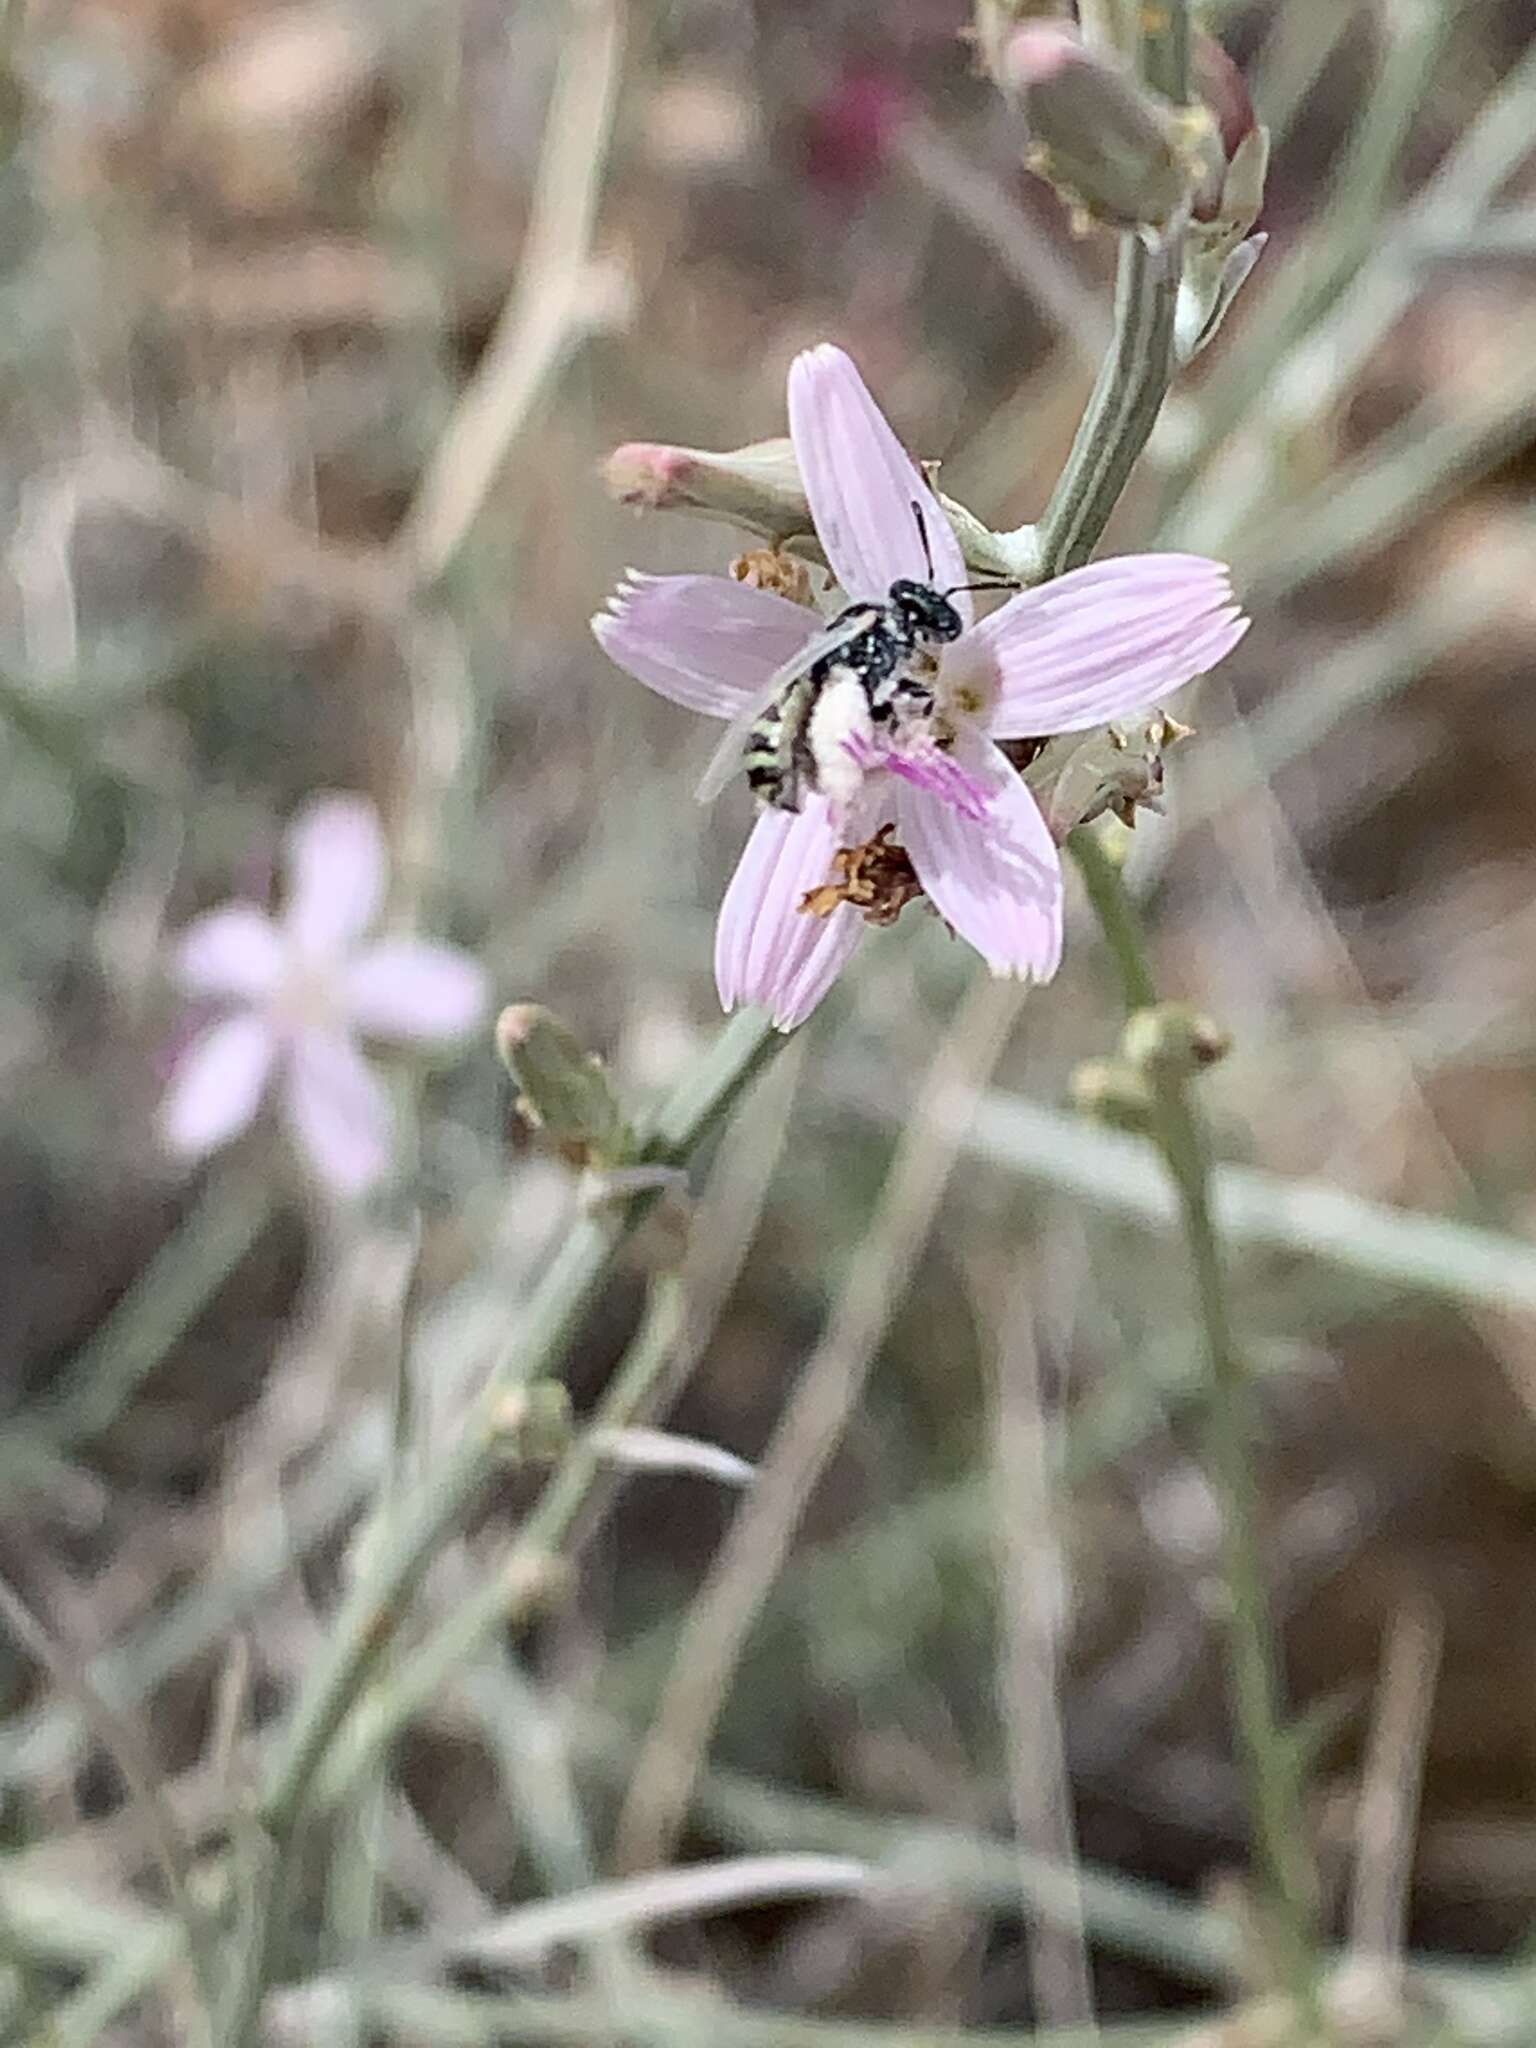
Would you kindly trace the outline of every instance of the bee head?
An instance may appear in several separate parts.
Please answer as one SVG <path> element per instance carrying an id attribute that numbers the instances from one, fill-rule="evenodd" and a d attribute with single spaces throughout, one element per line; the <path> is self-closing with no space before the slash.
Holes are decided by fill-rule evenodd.
<path id="1" fill-rule="evenodd" d="M 930 586 L 910 579 L 899 579 L 890 586 L 889 601 L 908 630 L 941 642 L 950 642 L 959 638 L 963 630 L 963 619 L 946 596 Z"/>

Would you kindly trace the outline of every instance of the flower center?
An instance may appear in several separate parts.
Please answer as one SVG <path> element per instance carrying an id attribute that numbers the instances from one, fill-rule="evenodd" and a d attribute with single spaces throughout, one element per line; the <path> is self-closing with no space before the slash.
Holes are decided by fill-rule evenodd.
<path id="1" fill-rule="evenodd" d="M 330 964 L 292 954 L 272 1004 L 272 1021 L 278 1032 L 289 1037 L 332 1031 L 344 1022 L 345 1010 L 336 970 Z"/>

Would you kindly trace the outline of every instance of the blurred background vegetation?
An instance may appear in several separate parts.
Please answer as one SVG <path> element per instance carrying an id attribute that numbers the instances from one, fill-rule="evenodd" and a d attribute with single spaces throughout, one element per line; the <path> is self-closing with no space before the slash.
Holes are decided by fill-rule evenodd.
<path id="1" fill-rule="evenodd" d="M 705 521 L 636 517 L 607 499 L 600 458 L 635 436 L 722 448 L 779 433 L 789 357 L 822 336 L 848 346 L 906 440 L 994 527 L 1033 518 L 1061 464 L 1107 332 L 1112 237 L 1074 237 L 964 40 L 964 0 L 324 0 L 9 0 L 0 86 L 0 1404 L 0 2016 L 16 2040 L 187 2040 L 160 1828 L 215 1905 L 266 1740 L 324 1642 L 369 1504 L 400 1460 L 428 1475 L 571 1214 L 571 1177 L 522 1128 L 488 1041 L 425 1083 L 411 1181 L 356 1215 L 325 1211 L 262 1132 L 191 1178 L 157 1154 L 152 1114 L 185 1024 L 164 980 L 167 934 L 208 903 L 266 892 L 285 817 L 317 788 L 370 792 L 391 834 L 398 911 L 479 951 L 502 998 L 548 1002 L 640 1093 L 676 1080 L 713 1032 L 712 912 L 746 822 L 744 800 L 696 811 L 699 733 L 604 663 L 585 624 L 622 567 L 722 569 L 740 539 Z M 1536 1986 L 1517 1965 L 1536 1908 L 1536 582 L 1535 42 L 1527 0 L 1236 0 L 1206 9 L 1275 134 L 1265 257 L 1218 340 L 1177 387 L 1109 538 L 1224 555 L 1257 622 L 1238 654 L 1179 708 L 1200 735 L 1170 758 L 1169 818 L 1139 828 L 1129 871 L 1148 908 L 1161 986 L 1217 1016 L 1236 1050 L 1209 1079 L 1242 1332 L 1262 1382 L 1263 1545 L 1312 1772 L 1306 1814 L 1330 1940 L 1366 1940 L 1369 1892 L 1407 1887 L 1426 2010 L 1456 1990 L 1447 2039 L 1536 2041 Z M 1213 1625 L 1214 1501 L 1193 1452 L 1197 1351 L 1183 1267 L 1149 1157 L 1062 1108 L 1072 1070 L 1119 1029 L 1103 948 L 1079 903 L 1060 980 L 1023 1007 L 918 1250 L 888 1259 L 864 1388 L 728 1688 L 679 1859 L 771 1850 L 851 1855 L 877 1873 L 806 1900 L 697 1914 L 620 1953 L 601 1904 L 542 1952 L 475 1951 L 475 1930 L 608 1872 L 615 1815 L 688 1609 L 740 1496 L 692 1472 L 629 1475 L 526 1622 L 463 1659 L 397 1731 L 387 1772 L 311 1841 L 268 2011 L 271 2039 L 801 2041 L 932 2041 L 1041 2020 L 1026 1938 L 1040 1891 L 1009 1847 L 1070 1777 L 1096 2000 L 1107 2024 L 1239 2009 L 1265 1978 Z M 877 1214 L 895 1137 L 964 993 L 969 955 L 912 914 L 875 942 L 747 1109 L 709 1176 L 694 1252 L 717 1316 L 659 1421 L 755 1460 Z M 511 1472 L 427 1574 L 403 1640 L 444 1625 L 506 1558 L 531 1485 Z M 578 1412 L 609 1382 L 668 1247 L 654 1238 L 606 1291 L 569 1364 Z M 687 2000 L 668 2023 L 604 2034 L 581 1989 L 620 1968 Z M 354 1956 L 399 1991 L 363 2016 L 313 1986 Z M 391 1437 L 403 1354 L 411 1396 L 403 1447 Z"/>

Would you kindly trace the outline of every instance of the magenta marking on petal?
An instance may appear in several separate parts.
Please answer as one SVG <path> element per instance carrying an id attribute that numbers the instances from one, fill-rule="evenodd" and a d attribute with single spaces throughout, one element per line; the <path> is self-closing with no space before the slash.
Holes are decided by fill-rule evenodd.
<path id="1" fill-rule="evenodd" d="M 906 753 L 893 750 L 885 756 L 883 764 L 889 771 L 914 787 L 928 791 L 971 820 L 981 822 L 986 816 L 990 793 L 986 785 L 966 772 L 951 756 L 935 750 Z"/>

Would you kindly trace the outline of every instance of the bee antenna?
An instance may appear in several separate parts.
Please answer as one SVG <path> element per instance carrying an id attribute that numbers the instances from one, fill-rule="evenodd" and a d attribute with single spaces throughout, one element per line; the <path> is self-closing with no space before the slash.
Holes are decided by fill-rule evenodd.
<path id="1" fill-rule="evenodd" d="M 924 549 L 926 569 L 926 580 L 931 588 L 934 578 L 934 566 L 925 518 L 921 507 L 917 500 L 912 500 L 910 505 Z"/>
<path id="2" fill-rule="evenodd" d="M 1017 591 L 1021 586 L 1016 579 L 1003 578 L 982 581 L 954 586 L 940 594 L 946 598 L 965 592 L 982 592 L 1008 590 Z"/>

